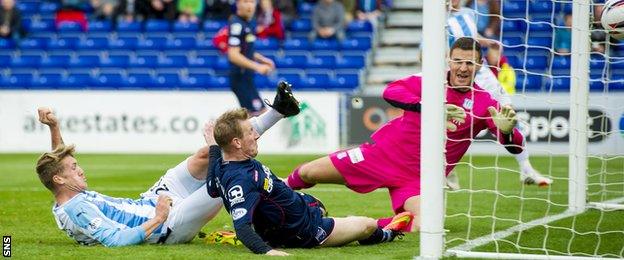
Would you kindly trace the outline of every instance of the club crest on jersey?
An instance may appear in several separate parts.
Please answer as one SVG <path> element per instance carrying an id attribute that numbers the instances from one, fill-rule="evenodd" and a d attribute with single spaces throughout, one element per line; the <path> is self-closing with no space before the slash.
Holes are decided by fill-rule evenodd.
<path id="1" fill-rule="evenodd" d="M 466 98 L 466 100 L 465 98 L 462 107 L 463 105 L 463 108 L 471 110 L 473 107 L 474 101 L 470 99 Z"/>
<path id="2" fill-rule="evenodd" d="M 101 225 L 103 220 L 100 218 L 94 218 L 88 225 L 90 230 L 93 231 L 97 230 Z"/>
<path id="3" fill-rule="evenodd" d="M 231 213 L 233 220 L 237 220 L 241 218 L 246 215 L 247 211 L 245 208 L 235 208 L 237 209 L 233 209 Z"/>
<path id="4" fill-rule="evenodd" d="M 245 200 L 243 196 L 243 190 L 241 186 L 240 185 L 236 185 L 234 186 L 228 190 L 228 199 L 230 203 L 230 205 L 234 205 L 238 203 L 244 202 Z"/>

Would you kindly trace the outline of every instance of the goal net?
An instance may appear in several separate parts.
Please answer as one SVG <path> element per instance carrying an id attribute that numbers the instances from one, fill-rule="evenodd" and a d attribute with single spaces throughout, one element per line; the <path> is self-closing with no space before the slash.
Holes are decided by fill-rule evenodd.
<path id="1" fill-rule="evenodd" d="M 490 59 L 489 65 L 498 67 L 499 78 L 513 94 L 511 100 L 519 120 L 518 127 L 524 135 L 531 166 L 545 177 L 554 180 L 551 185 L 540 187 L 531 183 L 518 160 L 488 134 L 477 136 L 469 151 L 456 166 L 453 172 L 459 180 L 459 190 L 446 190 L 441 199 L 425 188 L 428 183 L 438 187 L 439 181 L 428 182 L 423 172 L 423 186 L 422 204 L 443 203 L 443 230 L 436 230 L 436 212 L 425 211 L 422 207 L 421 258 L 450 256 L 478 258 L 529 259 L 585 258 L 624 258 L 624 43 L 611 38 L 599 25 L 603 1 L 581 0 L 567 1 L 519 0 L 484 1 L 475 0 L 466 7 L 474 9 L 478 29 L 483 35 L 502 42 L 504 59 Z M 434 249 L 423 248 L 423 240 L 432 241 L 438 235 L 442 237 L 439 256 Z M 428 32 L 427 26 L 439 25 L 427 20 L 428 5 L 440 7 L 437 3 L 425 1 L 423 31 Z M 501 74 L 505 69 L 512 70 L 516 82 Z M 423 68 L 427 67 L 428 59 L 423 57 Z M 456 14 L 458 10 L 451 10 L 449 16 Z"/>

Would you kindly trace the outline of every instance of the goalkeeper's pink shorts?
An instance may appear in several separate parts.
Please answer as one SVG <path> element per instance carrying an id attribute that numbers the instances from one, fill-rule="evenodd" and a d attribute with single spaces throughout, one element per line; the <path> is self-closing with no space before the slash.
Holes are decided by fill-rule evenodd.
<path id="1" fill-rule="evenodd" d="M 411 197 L 420 195 L 420 177 L 418 164 L 408 166 L 401 162 L 401 158 L 394 157 L 384 152 L 374 144 L 365 143 L 356 148 L 349 149 L 338 151 L 329 155 L 333 164 L 346 181 L 346 186 L 352 190 L 359 193 L 367 193 L 382 187 L 388 188 L 392 203 L 393 210 L 397 213 L 404 211 L 403 205 L 406 200 Z"/>

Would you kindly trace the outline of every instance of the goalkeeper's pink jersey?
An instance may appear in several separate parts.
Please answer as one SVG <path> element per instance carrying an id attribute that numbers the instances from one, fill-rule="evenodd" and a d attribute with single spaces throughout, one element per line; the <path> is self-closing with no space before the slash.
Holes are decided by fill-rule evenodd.
<path id="1" fill-rule="evenodd" d="M 448 104 L 453 104 L 463 108 L 467 114 L 465 123 L 457 124 L 457 130 L 453 132 L 447 131 L 446 153 L 446 175 L 450 172 L 468 149 L 474 137 L 482 130 L 487 128 L 498 137 L 499 142 L 506 144 L 506 148 L 515 154 L 522 152 L 523 138 L 516 128 L 513 135 L 504 135 L 498 132 L 488 111 L 488 107 L 492 106 L 499 110 L 499 103 L 492 98 L 488 92 L 475 85 L 472 90 L 464 93 L 446 86 L 446 100 Z M 405 111 L 403 115 L 387 123 L 375 132 L 371 137 L 378 147 L 384 151 L 396 164 L 402 164 L 419 173 L 420 165 L 420 152 L 421 112 Z M 417 74 L 389 83 L 383 94 L 383 98 L 390 103 L 419 104 L 421 100 L 422 86 L 421 76 Z"/>

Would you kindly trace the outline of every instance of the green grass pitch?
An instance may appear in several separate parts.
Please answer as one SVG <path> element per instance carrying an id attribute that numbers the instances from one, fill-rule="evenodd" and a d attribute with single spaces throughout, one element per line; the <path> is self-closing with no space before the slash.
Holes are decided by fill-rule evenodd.
<path id="1" fill-rule="evenodd" d="M 243 246 L 209 245 L 198 239 L 184 245 L 144 245 L 121 248 L 87 247 L 78 245 L 57 228 L 51 212 L 53 201 L 51 194 L 41 185 L 34 172 L 35 154 L 1 154 L 0 162 L 0 235 L 12 235 L 12 253 L 15 258 L 141 258 L 179 259 L 252 257 L 252 253 Z M 548 188 L 521 185 L 516 171 L 517 167 L 512 157 L 466 157 L 457 168 L 463 191 L 447 193 L 447 217 L 445 222 L 447 247 L 459 245 L 465 241 L 516 225 L 519 220 L 527 221 L 566 210 L 568 184 L 566 178 L 568 162 L 566 157 L 535 157 L 531 158 L 535 167 L 555 179 L 555 184 Z M 624 212 L 589 210 L 583 214 L 519 233 L 476 249 L 488 251 L 561 254 L 576 253 L 617 257 L 624 257 Z M 84 154 L 76 156 L 87 175 L 90 189 L 112 196 L 136 198 L 149 187 L 168 169 L 184 159 L 186 155 L 97 155 Z M 332 216 L 363 215 L 374 217 L 384 217 L 392 214 L 387 193 L 384 189 L 363 196 L 338 185 L 319 185 L 307 191 L 323 200 Z M 401 241 L 366 247 L 353 244 L 340 248 L 300 249 L 284 249 L 296 257 L 311 258 L 319 257 L 348 259 L 411 258 L 419 252 L 419 238 L 417 233 L 406 235 Z M 624 158 L 606 160 L 590 159 L 588 196 L 592 202 L 624 196 Z M 258 159 L 283 178 L 298 164 L 317 158 L 315 156 L 262 156 Z M 207 232 L 230 228 L 230 217 L 222 210 L 203 230 Z M 604 185 L 595 184 L 602 180 Z"/>

